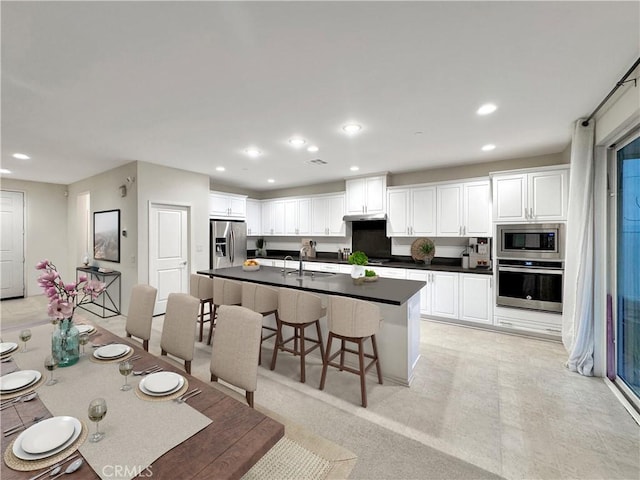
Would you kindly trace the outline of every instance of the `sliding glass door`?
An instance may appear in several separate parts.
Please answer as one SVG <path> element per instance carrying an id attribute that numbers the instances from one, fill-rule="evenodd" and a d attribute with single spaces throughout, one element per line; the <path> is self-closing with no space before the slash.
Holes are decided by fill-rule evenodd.
<path id="1" fill-rule="evenodd" d="M 640 136 L 637 136 L 617 150 L 616 155 L 617 170 L 616 261 L 616 319 L 616 364 L 617 376 L 637 400 L 640 396 Z"/>

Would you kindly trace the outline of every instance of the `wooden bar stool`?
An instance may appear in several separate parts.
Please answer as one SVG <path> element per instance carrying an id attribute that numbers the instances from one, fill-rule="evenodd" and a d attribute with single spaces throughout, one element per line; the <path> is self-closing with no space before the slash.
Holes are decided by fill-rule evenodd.
<path id="1" fill-rule="evenodd" d="M 330 296 L 327 315 L 328 319 L 329 333 L 326 351 L 324 358 L 322 374 L 319 389 L 324 390 L 327 370 L 328 365 L 353 373 L 360 375 L 362 406 L 367 408 L 367 399 L 365 377 L 368 370 L 375 364 L 379 383 L 383 384 L 382 376 L 375 335 L 379 330 L 382 321 L 379 307 L 370 302 L 339 296 Z M 358 355 L 359 370 L 344 365 L 345 352 L 352 353 Z M 334 338 L 341 339 L 341 348 L 331 355 L 331 345 Z M 364 353 L 364 342 L 367 338 L 371 338 L 373 354 Z M 353 350 L 345 347 L 345 342 L 352 342 L 357 344 L 358 350 Z M 340 354 L 340 363 L 332 363 L 333 359 Z M 365 367 L 365 357 L 373 360 Z"/>
<path id="2" fill-rule="evenodd" d="M 320 347 L 321 357 L 324 358 L 324 348 L 319 321 L 326 313 L 326 309 L 322 307 L 322 299 L 316 295 L 297 290 L 285 288 L 279 288 L 278 307 L 276 317 L 277 329 L 273 355 L 270 369 L 275 370 L 277 355 L 279 350 L 286 351 L 295 355 L 300 355 L 300 380 L 303 384 L 306 380 L 305 369 L 305 356 L 315 349 Z M 317 333 L 317 339 L 305 337 L 305 328 L 315 324 Z M 294 335 L 286 340 L 282 336 L 282 325 L 291 326 L 294 330 Z M 293 349 L 286 347 L 286 343 L 294 341 Z M 307 350 L 305 346 L 305 341 L 314 344 Z"/>
<path id="3" fill-rule="evenodd" d="M 222 305 L 241 305 L 242 289 L 242 283 L 243 282 L 215 277 L 213 279 L 213 311 L 207 345 L 211 345 L 212 336 L 215 325 L 217 308 Z"/>
<path id="4" fill-rule="evenodd" d="M 195 274 L 191 274 L 190 279 L 190 295 L 199 299 L 200 303 L 199 311 L 197 321 L 199 325 L 199 341 L 203 341 L 203 335 L 204 323 L 213 321 L 213 279 L 206 276 Z"/>
<path id="5" fill-rule="evenodd" d="M 257 284 L 250 282 L 243 282 L 242 289 L 241 305 L 244 307 L 261 314 L 263 318 L 273 314 L 277 314 L 279 292 L 277 288 Z M 265 340 L 276 336 L 277 328 L 265 325 L 263 322 L 262 326 L 261 343 Z M 261 350 L 260 348 L 259 360 L 258 364 L 261 365 Z"/>

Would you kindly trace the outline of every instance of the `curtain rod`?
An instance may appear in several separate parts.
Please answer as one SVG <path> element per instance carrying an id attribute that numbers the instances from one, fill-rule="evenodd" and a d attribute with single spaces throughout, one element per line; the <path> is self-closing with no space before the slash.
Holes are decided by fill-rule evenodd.
<path id="1" fill-rule="evenodd" d="M 588 126 L 590 121 L 594 116 L 601 108 L 624 83 L 627 78 L 640 64 L 640 58 L 638 58 L 634 64 L 616 84 L 615 86 L 609 93 L 600 103 L 590 115 L 582 122 L 582 126 Z"/>

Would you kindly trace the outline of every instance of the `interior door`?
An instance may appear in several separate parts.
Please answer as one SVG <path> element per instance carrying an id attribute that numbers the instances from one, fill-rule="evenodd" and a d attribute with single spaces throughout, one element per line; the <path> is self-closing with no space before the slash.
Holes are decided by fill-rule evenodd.
<path id="1" fill-rule="evenodd" d="M 24 196 L 23 192 L 1 191 L 0 202 L 0 299 L 24 297 Z"/>
<path id="2" fill-rule="evenodd" d="M 164 314 L 166 310 L 166 305 L 169 293 L 187 293 L 189 286 L 189 270 L 188 256 L 189 234 L 189 208 L 181 206 L 150 204 L 149 225 L 150 230 L 149 239 L 149 250 L 150 254 L 149 265 L 149 283 L 158 290 L 156 302 L 154 309 L 154 315 Z"/>

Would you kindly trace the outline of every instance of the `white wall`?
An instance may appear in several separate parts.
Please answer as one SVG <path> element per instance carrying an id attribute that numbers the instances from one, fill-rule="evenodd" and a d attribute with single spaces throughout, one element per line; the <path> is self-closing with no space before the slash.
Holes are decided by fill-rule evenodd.
<path id="1" fill-rule="evenodd" d="M 31 296 L 44 294 L 37 283 L 37 278 L 40 274 L 35 269 L 35 265 L 43 259 L 48 259 L 57 266 L 62 277 L 66 281 L 72 281 L 75 277 L 75 270 L 69 267 L 67 219 L 67 187 L 63 185 L 7 179 L 3 177 L 1 186 L 2 190 L 19 191 L 24 193 L 25 203 L 25 296 Z"/>

